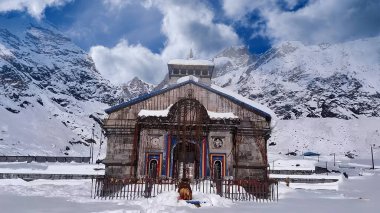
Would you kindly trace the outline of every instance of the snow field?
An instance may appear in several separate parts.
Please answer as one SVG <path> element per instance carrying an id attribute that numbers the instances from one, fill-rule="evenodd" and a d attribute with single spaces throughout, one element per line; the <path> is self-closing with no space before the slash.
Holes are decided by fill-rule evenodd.
<path id="1" fill-rule="evenodd" d="M 95 164 L 73 163 L 39 163 L 33 162 L 29 163 L 25 162 L 15 162 L 13 163 L 0 163 L 0 173 L 10 173 L 27 174 L 25 173 L 34 174 L 72 174 L 95 175 L 104 175 L 104 170 L 105 166 L 102 164 Z"/>
<path id="2" fill-rule="evenodd" d="M 152 213 L 161 212 L 229 212 L 233 211 L 240 212 L 276 212 L 280 210 L 284 212 L 304 211 L 321 213 L 321 211 L 330 212 L 357 212 L 360 208 L 364 212 L 374 212 L 380 205 L 377 201 L 380 194 L 380 169 L 369 170 L 370 164 L 362 159 L 340 162 L 354 170 L 358 170 L 357 175 L 350 175 L 348 179 L 342 177 L 339 182 L 319 184 L 291 183 L 288 188 L 284 183 L 279 183 L 279 203 L 268 203 L 238 202 L 223 198 L 213 194 L 204 194 L 193 190 L 193 198 L 202 202 L 201 207 L 197 208 L 193 205 L 189 204 L 184 201 L 178 201 L 178 192 L 165 192 L 151 199 L 142 198 L 137 200 L 103 200 L 90 198 L 91 190 L 91 180 L 36 180 L 28 182 L 18 179 L 0 180 L 0 204 L 5 213 L 17 209 L 21 212 L 42 212 L 49 203 L 55 203 L 56 207 L 50 208 L 48 212 L 62 212 L 73 211 L 105 213 L 132 212 L 148 212 Z M 282 159 L 277 162 L 287 169 L 296 163 L 308 168 L 315 162 L 311 160 Z M 12 165 L 1 164 L 1 168 L 25 169 L 26 166 L 19 163 L 12 163 Z M 64 170 L 68 172 L 77 170 L 82 166 L 71 163 Z M 36 170 L 43 170 L 42 166 L 31 165 Z M 60 167 L 57 165 L 47 165 L 47 170 L 51 167 Z M 86 165 L 82 167 L 92 168 Z M 33 200 L 32 204 L 28 201 Z M 378 158 L 376 162 L 380 162 Z"/>
<path id="3" fill-rule="evenodd" d="M 306 211 L 311 212 L 330 211 L 339 212 L 355 212 L 361 208 L 364 212 L 372 212 L 378 207 L 377 198 L 380 193 L 379 187 L 377 183 L 380 179 L 379 171 L 369 171 L 367 174 L 343 180 L 339 184 L 339 190 L 321 190 L 321 187 L 316 188 L 312 185 L 308 188 L 302 187 L 303 184 L 291 184 L 289 188 L 282 183 L 279 184 L 279 203 L 271 203 L 235 202 L 227 199 L 221 198 L 217 195 L 208 195 L 194 192 L 194 199 L 204 202 L 199 209 L 194 206 L 183 201 L 177 201 L 178 195 L 176 192 L 165 192 L 152 199 L 141 199 L 132 201 L 124 200 L 106 200 L 92 199 L 89 197 L 90 193 L 91 180 L 73 180 L 67 181 L 53 180 L 39 180 L 28 182 L 20 180 L 0 180 L 0 196 L 15 196 L 17 202 L 10 202 L 4 203 L 4 200 L 0 202 L 5 209 L 9 206 L 14 207 L 18 205 L 22 212 L 36 212 L 33 208 L 38 210 L 47 204 L 45 199 L 51 198 L 58 201 L 65 200 L 60 203 L 61 207 L 65 207 L 66 211 L 71 210 L 73 205 L 80 205 L 81 212 L 113 213 L 124 212 L 147 212 L 151 213 L 162 212 L 229 212 L 233 211 L 238 212 L 251 212 L 255 211 L 264 212 L 277 212 L 280 210 L 283 212 Z M 30 209 L 29 203 L 23 207 L 16 203 L 31 198 L 36 198 L 37 205 Z M 65 212 L 58 207 L 52 209 L 48 212 Z M 94 210 L 92 206 L 100 206 Z"/>
<path id="4" fill-rule="evenodd" d="M 380 159 L 380 118 L 363 118 L 347 120 L 332 118 L 314 119 L 316 118 L 303 118 L 295 120 L 279 120 L 271 135 L 268 143 L 274 142 L 277 145 L 268 147 L 269 156 L 271 157 L 270 162 L 279 158 L 284 158 L 287 151 L 296 151 L 298 155 L 310 151 L 321 154 L 320 161 L 332 161 L 334 152 L 337 160 L 342 160 L 349 159 L 344 155 L 348 152 L 353 153 L 355 158 L 364 159 L 371 159 L 370 147 L 373 146 L 374 150 L 374 155 L 376 159 Z"/>

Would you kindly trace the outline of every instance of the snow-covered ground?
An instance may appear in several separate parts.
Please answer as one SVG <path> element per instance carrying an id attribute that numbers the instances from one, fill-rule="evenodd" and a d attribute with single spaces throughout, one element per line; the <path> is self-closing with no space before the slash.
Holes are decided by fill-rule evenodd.
<path id="1" fill-rule="evenodd" d="M 95 164 L 73 163 L 39 163 L 31 162 L 33 163 L 21 162 L 14 162 L 12 163 L 0 163 L 0 173 L 34 174 L 72 174 L 95 175 L 104 175 L 104 164 Z"/>
<path id="2" fill-rule="evenodd" d="M 99 154 L 99 144 L 100 128 L 89 115 L 92 113 L 99 115 L 108 105 L 97 102 L 90 101 L 82 102 L 78 102 L 69 109 L 72 111 L 67 111 L 47 98 L 43 100 L 45 105 L 36 104 L 32 107 L 24 109 L 18 113 L 10 113 L 5 109 L 0 107 L 0 142 L 0 155 L 36 155 L 59 156 L 66 156 L 67 153 L 70 156 L 89 156 L 89 146 L 84 142 L 80 135 L 86 135 L 87 138 L 92 138 L 91 132 L 94 124 L 95 126 L 95 140 L 98 144 L 95 145 L 95 154 Z M 101 155 L 104 157 L 104 149 Z M 33 103 L 32 97 L 29 101 Z M 72 129 L 66 127 L 71 125 Z"/>
<path id="3" fill-rule="evenodd" d="M 0 213 L 17 212 L 92 212 L 101 213 L 146 212 L 218 212 L 218 213 L 235 211 L 242 212 L 251 212 L 255 211 L 264 212 L 300 212 L 304 211 L 313 212 L 373 212 L 380 207 L 378 200 L 380 193 L 380 170 L 370 170 L 370 146 L 374 146 L 375 165 L 380 165 L 379 118 L 367 118 L 351 120 L 327 119 L 305 119 L 285 121 L 280 120 L 271 138 L 277 145 L 268 147 L 270 168 L 277 170 L 313 170 L 316 164 L 322 166 L 327 163 L 329 170 L 336 169 L 347 172 L 349 179 L 344 178 L 339 174 L 329 174 L 298 176 L 292 178 L 337 178 L 339 182 L 329 183 L 308 184 L 302 183 L 291 183 L 289 188 L 281 182 L 279 186 L 279 203 L 232 202 L 231 200 L 221 198 L 216 195 L 206 195 L 194 192 L 194 198 L 205 202 L 200 209 L 181 201 L 177 203 L 176 192 L 164 193 L 152 199 L 141 199 L 133 201 L 121 200 L 107 200 L 91 199 L 91 180 L 38 180 L 27 182 L 18 179 L 8 180 L 0 180 Z M 97 165 L 69 163 L 31 163 L 15 162 L 15 163 L 0 163 L 0 173 L 80 174 L 103 174 L 104 170 L 94 170 L 94 168 L 104 168 Z M 307 151 L 321 153 L 321 157 L 302 157 L 301 154 Z M 355 154 L 355 159 L 349 159 L 344 155 L 349 151 Z M 287 151 L 295 151 L 299 156 L 286 156 Z M 271 177 L 287 177 L 287 175 L 280 175 L 272 174 Z M 334 167 L 334 157 L 331 153 L 335 153 L 336 166 Z"/>
<path id="4" fill-rule="evenodd" d="M 286 187 L 283 183 L 279 183 L 279 202 L 269 203 L 237 202 L 222 198 L 215 194 L 210 195 L 194 192 L 194 199 L 202 201 L 202 207 L 198 208 L 183 201 L 177 201 L 177 192 L 167 192 L 149 200 L 144 198 L 132 201 L 124 200 L 102 200 L 90 198 L 91 192 L 91 180 L 36 180 L 28 182 L 18 179 L 6 180 L 0 180 L 0 204 L 2 213 L 15 212 L 24 212 L 28 213 L 37 212 L 84 212 L 107 213 L 142 212 L 229 212 L 233 211 L 240 212 L 253 212 L 257 211 L 264 212 L 318 212 L 375 212 L 380 206 L 378 199 L 380 195 L 380 171 L 378 165 L 375 170 L 370 170 L 370 160 L 353 160 L 339 163 L 357 171 L 350 174 L 349 179 L 341 178 L 339 182 L 322 184 L 290 183 L 290 187 Z M 291 166 L 295 163 L 310 167 L 315 159 L 305 160 L 286 159 L 278 161 L 285 168 Z M 66 164 L 62 171 L 70 172 L 70 167 L 75 171 L 81 167 L 91 170 L 91 166 L 75 164 Z M 15 163 L 10 165 L 1 164 L 0 168 L 5 168 L 17 170 L 21 168 L 25 169 L 25 165 Z M 50 164 L 45 170 L 51 169 L 58 168 L 59 164 Z M 375 163 L 380 163 L 378 158 Z"/>
<path id="5" fill-rule="evenodd" d="M 357 158 L 370 158 L 370 146 L 375 147 L 374 155 L 380 160 L 380 118 L 364 118 L 347 120 L 332 118 L 325 118 L 321 119 L 311 118 L 304 118 L 295 120 L 279 120 L 271 135 L 269 141 L 277 144 L 268 148 L 269 156 L 276 159 L 282 159 L 288 151 L 296 151 L 298 155 L 310 151 L 320 153 L 322 157 L 329 156 L 331 160 L 334 152 L 338 159 L 346 159 L 345 154 L 349 152 L 353 154 Z"/>

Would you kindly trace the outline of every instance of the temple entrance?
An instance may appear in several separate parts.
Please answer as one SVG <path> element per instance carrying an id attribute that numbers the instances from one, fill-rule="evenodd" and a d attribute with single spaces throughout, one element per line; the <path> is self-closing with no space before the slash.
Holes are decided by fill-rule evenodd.
<path id="1" fill-rule="evenodd" d="M 173 162 L 172 173 L 174 178 L 188 178 L 190 179 L 199 178 L 199 157 L 200 159 L 199 149 L 198 145 L 188 142 L 186 143 L 180 143 L 175 146 L 173 150 Z"/>
<path id="2" fill-rule="evenodd" d="M 151 178 L 157 178 L 157 160 L 150 160 L 149 165 L 148 176 Z"/>
<path id="3" fill-rule="evenodd" d="M 206 136 L 206 133 L 210 119 L 207 111 L 203 105 L 197 100 L 193 98 L 194 90 L 188 89 L 188 98 L 182 98 L 172 106 L 168 114 L 168 120 L 173 124 L 169 134 L 174 135 L 177 142 L 176 146 L 172 149 L 172 159 L 173 163 L 171 169 L 172 177 L 180 179 L 185 178 L 193 179 L 201 177 L 199 169 L 200 165 L 200 148 L 198 142 L 202 141 Z"/>
<path id="4" fill-rule="evenodd" d="M 214 169 L 213 172 L 214 177 L 212 178 L 217 179 L 222 179 L 223 175 L 222 174 L 222 165 L 221 161 L 218 160 L 214 162 L 213 169 Z"/>

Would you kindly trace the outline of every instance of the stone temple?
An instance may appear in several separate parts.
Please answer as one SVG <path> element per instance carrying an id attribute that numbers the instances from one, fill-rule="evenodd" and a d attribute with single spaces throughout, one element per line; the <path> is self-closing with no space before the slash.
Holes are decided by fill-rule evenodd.
<path id="1" fill-rule="evenodd" d="M 106 157 L 103 162 L 106 166 L 106 176 L 114 178 L 138 178 L 142 177 L 161 178 L 181 178 L 198 179 L 205 178 L 228 179 L 251 179 L 266 180 L 268 176 L 267 141 L 270 136 L 275 117 L 274 113 L 266 107 L 231 91 L 212 84 L 211 79 L 214 69 L 214 62 L 206 60 L 184 59 L 175 59 L 168 62 L 168 72 L 169 80 L 167 84 L 161 88 L 105 110 L 108 115 L 104 122 L 104 127 L 108 140 Z"/>

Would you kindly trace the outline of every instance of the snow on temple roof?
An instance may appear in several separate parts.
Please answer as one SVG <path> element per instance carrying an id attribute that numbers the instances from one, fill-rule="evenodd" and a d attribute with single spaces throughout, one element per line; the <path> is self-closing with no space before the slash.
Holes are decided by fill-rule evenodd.
<path id="1" fill-rule="evenodd" d="M 170 105 L 167 109 L 163 110 L 148 110 L 142 109 L 138 114 L 139 117 L 147 117 L 151 116 L 158 117 L 167 117 L 167 116 L 172 105 Z"/>
<path id="2" fill-rule="evenodd" d="M 168 62 L 168 65 L 193 65 L 210 66 L 214 66 L 214 64 L 213 62 L 208 60 L 192 59 L 173 59 Z"/>
<path id="3" fill-rule="evenodd" d="M 265 106 L 256 102 L 241 95 L 230 90 L 220 87 L 216 85 L 213 84 L 209 87 L 216 90 L 240 101 L 252 107 L 257 109 L 270 115 L 272 119 L 277 117 L 275 113 L 272 110 Z"/>
<path id="4" fill-rule="evenodd" d="M 197 82 L 199 82 L 199 79 L 196 77 L 192 75 L 188 75 L 190 76 L 185 76 L 180 78 L 177 80 L 177 84 L 192 80 L 192 81 Z"/>
<path id="5" fill-rule="evenodd" d="M 219 112 L 207 111 L 208 115 L 209 115 L 210 119 L 238 119 L 238 116 L 234 115 L 234 113 L 232 112 Z"/>
<path id="6" fill-rule="evenodd" d="M 167 109 L 163 110 L 148 110 L 142 109 L 138 114 L 139 117 L 147 117 L 151 116 L 156 117 L 167 117 L 170 109 L 172 106 L 171 104 Z M 207 111 L 208 115 L 210 118 L 211 119 L 217 120 L 220 119 L 238 119 L 238 116 L 234 115 L 234 113 L 232 112 L 219 112 Z"/>

